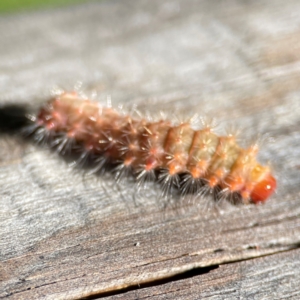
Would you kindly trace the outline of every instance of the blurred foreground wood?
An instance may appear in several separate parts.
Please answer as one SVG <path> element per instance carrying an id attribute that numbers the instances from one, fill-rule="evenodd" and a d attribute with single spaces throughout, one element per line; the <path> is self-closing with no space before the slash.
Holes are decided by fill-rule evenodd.
<path id="1" fill-rule="evenodd" d="M 36 108 L 46 100 L 50 89 L 56 85 L 66 89 L 74 89 L 74 84 L 83 83 L 82 89 L 91 95 L 97 91 L 99 100 L 105 101 L 110 96 L 115 105 L 137 105 L 139 109 L 153 114 L 163 110 L 184 118 L 195 113 L 215 118 L 219 125 L 219 133 L 232 124 L 242 129 L 241 140 L 250 140 L 260 135 L 273 137 L 261 145 L 260 160 L 272 162 L 279 184 L 277 194 L 263 206 L 228 206 L 206 208 L 209 199 L 203 202 L 183 200 L 178 203 L 170 203 L 165 209 L 159 200 L 160 188 L 156 183 L 139 193 L 130 179 L 117 186 L 111 174 L 97 177 L 86 175 L 84 170 L 71 170 L 65 161 L 50 151 L 5 134 L 0 135 L 0 299 L 97 299 L 101 297 L 112 299 L 245 299 L 299 299 L 300 251 L 300 147 L 300 29 L 300 4 L 298 0 L 257 2 L 230 0 L 220 2 L 206 1 L 114 1 L 94 2 L 64 9 L 0 16 L 0 103 L 22 103 Z"/>

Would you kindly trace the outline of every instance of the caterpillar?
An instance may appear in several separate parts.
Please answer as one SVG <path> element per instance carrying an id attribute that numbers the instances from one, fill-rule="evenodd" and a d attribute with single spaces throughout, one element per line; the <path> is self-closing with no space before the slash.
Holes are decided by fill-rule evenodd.
<path id="1" fill-rule="evenodd" d="M 168 192 L 173 186 L 177 187 L 182 194 L 193 193 L 200 196 L 206 191 L 218 191 L 217 194 L 227 198 L 231 195 L 238 195 L 240 202 L 245 204 L 252 203 L 256 204 L 266 201 L 276 188 L 276 180 L 271 173 L 270 167 L 260 165 L 256 160 L 258 146 L 254 145 L 245 150 L 236 143 L 235 135 L 219 136 L 208 126 L 197 130 L 193 129 L 190 123 L 185 122 L 175 125 L 170 121 L 162 119 L 154 122 L 143 118 L 134 118 L 130 115 L 119 112 L 110 107 L 104 107 L 73 92 L 64 92 L 52 98 L 35 116 L 31 117 L 32 124 L 29 130 L 38 142 L 49 141 L 56 147 L 59 152 L 64 153 L 78 144 L 82 152 L 81 159 L 91 156 L 95 157 L 95 170 L 101 169 L 105 163 L 109 162 L 117 166 L 117 178 L 125 174 L 132 173 L 139 183 L 149 179 L 156 179 L 162 183 L 163 191 Z"/>

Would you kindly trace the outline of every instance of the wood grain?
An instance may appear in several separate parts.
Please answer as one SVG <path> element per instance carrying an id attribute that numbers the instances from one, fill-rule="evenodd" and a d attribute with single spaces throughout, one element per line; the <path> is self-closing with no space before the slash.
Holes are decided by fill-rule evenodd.
<path id="1" fill-rule="evenodd" d="M 190 299 L 283 299 L 288 298 L 297 299 L 300 297 L 299 284 L 299 259 L 300 251 L 298 249 L 293 251 L 277 254 L 266 257 L 229 264 L 221 265 L 216 269 L 203 269 L 202 273 L 193 271 L 188 272 L 189 278 L 185 279 L 174 277 L 173 280 L 167 283 L 162 282 L 154 287 L 145 287 L 141 286 L 133 290 L 117 295 L 107 297 L 106 299 Z"/>
<path id="2" fill-rule="evenodd" d="M 242 129 L 241 142 L 268 134 L 273 140 L 262 144 L 259 159 L 263 161 L 270 161 L 275 170 L 279 185 L 277 194 L 263 206 L 233 206 L 228 204 L 218 208 L 206 207 L 210 200 L 169 202 L 166 208 L 160 200 L 160 187 L 154 183 L 144 191 L 138 192 L 133 182 L 129 180 L 117 186 L 112 174 L 90 176 L 83 170 L 71 170 L 64 160 L 49 150 L 8 134 L 0 135 L 0 299 L 74 299 L 105 296 L 126 299 L 154 296 L 158 299 L 199 299 L 199 292 L 207 298 L 215 299 L 254 298 L 279 299 L 285 297 L 299 299 L 298 277 L 300 230 L 300 201 L 299 142 L 300 109 L 299 14 L 300 4 L 297 0 L 252 2 L 248 1 L 226 0 L 218 4 L 211 1 L 185 0 L 153 1 L 114 0 L 88 3 L 64 9 L 0 16 L 0 83 L 1 87 L 0 104 L 19 103 L 36 108 L 47 99 L 50 89 L 57 85 L 67 89 L 74 89 L 74 84 L 79 81 L 87 93 L 97 92 L 99 101 L 105 101 L 109 95 L 115 105 L 137 106 L 142 111 L 154 114 L 161 110 L 182 118 L 197 114 L 215 117 L 221 134 L 231 124 Z M 195 270 L 212 270 L 207 274 L 202 274 L 179 281 L 172 276 Z M 139 291 L 137 286 L 143 284 L 152 285 Z M 197 286 L 202 281 L 208 280 L 205 286 Z M 264 274 L 272 272 L 267 280 Z M 160 279 L 170 280 L 161 284 Z"/>

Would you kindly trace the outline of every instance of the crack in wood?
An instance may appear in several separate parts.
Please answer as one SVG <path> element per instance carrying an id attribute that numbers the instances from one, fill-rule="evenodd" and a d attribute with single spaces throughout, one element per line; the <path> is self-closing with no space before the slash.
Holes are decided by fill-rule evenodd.
<path id="1" fill-rule="evenodd" d="M 77 298 L 77 300 L 90 300 L 102 298 L 115 295 L 123 294 L 130 291 L 152 287 L 165 284 L 170 282 L 174 282 L 185 279 L 195 277 L 193 276 L 198 276 L 209 273 L 211 271 L 218 269 L 219 265 L 216 265 L 212 266 L 200 268 L 197 268 L 180 273 L 172 276 L 166 277 L 162 279 L 154 280 L 147 282 L 138 284 L 138 283 L 127 286 L 126 288 L 104 292 L 94 293 L 90 295 L 87 295 L 83 297 Z"/>

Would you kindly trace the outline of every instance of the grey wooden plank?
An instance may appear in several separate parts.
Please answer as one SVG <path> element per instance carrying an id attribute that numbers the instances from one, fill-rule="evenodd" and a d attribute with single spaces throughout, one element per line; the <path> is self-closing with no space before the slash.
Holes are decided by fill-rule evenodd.
<path id="1" fill-rule="evenodd" d="M 187 279 L 181 279 L 174 281 L 151 287 L 145 287 L 141 286 L 134 290 L 122 294 L 104 297 L 106 299 L 183 299 L 274 299 L 300 299 L 299 280 L 299 275 L 300 251 L 299 249 L 291 251 L 246 261 L 223 265 L 216 269 L 200 275 L 193 275 Z"/>
<path id="2" fill-rule="evenodd" d="M 260 159 L 272 161 L 279 184 L 278 192 L 266 205 L 246 207 L 223 206 L 220 211 L 204 208 L 209 201 L 182 201 L 177 205 L 169 205 L 165 210 L 159 200 L 160 188 L 155 184 L 137 196 L 134 184 L 130 180 L 117 188 L 111 173 L 101 177 L 83 176 L 84 172 L 71 170 L 62 159 L 45 149 L 25 143 L 11 136 L 1 136 L 0 185 L 0 227 L 1 271 L 0 296 L 12 299 L 69 299 L 112 291 L 171 276 L 195 268 L 221 264 L 279 252 L 297 247 L 300 239 L 299 162 L 299 61 L 298 26 L 300 18 L 298 0 L 257 2 L 225 0 L 219 6 L 209 1 L 167 1 L 162 4 L 158 1 L 109 1 L 93 2 L 64 9 L 0 16 L 0 82 L 1 86 L 0 103 L 22 103 L 36 107 L 45 101 L 51 88 L 56 85 L 71 90 L 78 79 L 87 93 L 98 92 L 98 99 L 105 102 L 107 96 L 111 96 L 115 105 L 124 104 L 130 106 L 137 104 L 140 109 L 155 114 L 158 110 L 175 111 L 181 118 L 197 113 L 214 117 L 220 125 L 220 132 L 233 123 L 242 130 L 241 140 L 250 140 L 258 134 L 269 134 L 275 141 L 261 146 Z"/>

